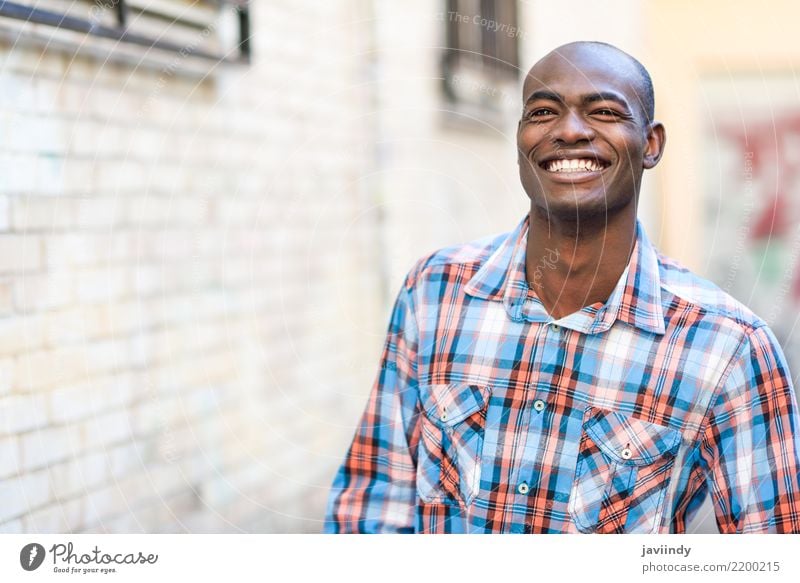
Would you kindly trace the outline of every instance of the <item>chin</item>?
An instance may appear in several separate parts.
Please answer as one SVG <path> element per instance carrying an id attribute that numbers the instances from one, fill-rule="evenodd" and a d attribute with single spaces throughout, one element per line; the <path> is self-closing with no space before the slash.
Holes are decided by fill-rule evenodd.
<path id="1" fill-rule="evenodd" d="M 604 222 L 608 217 L 625 209 L 629 205 L 630 200 L 623 201 L 619 200 L 611 201 L 607 198 L 605 192 L 598 193 L 572 193 L 567 196 L 556 197 L 548 196 L 540 203 L 534 203 L 537 213 L 541 216 L 564 222 L 594 222 L 599 220 Z"/>

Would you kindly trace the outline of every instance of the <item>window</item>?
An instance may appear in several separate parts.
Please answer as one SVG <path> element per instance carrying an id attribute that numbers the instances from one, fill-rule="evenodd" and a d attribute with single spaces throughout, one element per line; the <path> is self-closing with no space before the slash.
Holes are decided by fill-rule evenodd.
<path id="1" fill-rule="evenodd" d="M 519 77 L 518 60 L 518 42 L 522 33 L 517 25 L 517 6 L 515 1 L 477 0 L 446 0 L 447 9 L 444 18 L 446 43 L 442 61 L 444 89 L 444 95 L 457 112 L 475 116 L 490 121 L 514 106 L 518 100 L 514 98 Z"/>
<path id="2" fill-rule="evenodd" d="M 44 42 L 48 47 L 107 53 L 111 56 L 126 57 L 136 63 L 168 60 L 176 55 L 193 63 L 205 62 L 205 68 L 220 62 L 249 62 L 249 0 L 21 0 L 0 2 L 0 30 L 14 42 Z"/>

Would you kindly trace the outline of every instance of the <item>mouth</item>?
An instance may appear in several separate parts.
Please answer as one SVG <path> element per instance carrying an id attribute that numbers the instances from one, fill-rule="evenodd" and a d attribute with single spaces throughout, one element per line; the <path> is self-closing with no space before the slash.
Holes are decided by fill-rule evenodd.
<path id="1" fill-rule="evenodd" d="M 604 171 L 611 166 L 611 162 L 594 155 L 590 157 L 554 158 L 541 161 L 538 165 L 554 178 L 558 180 L 563 179 L 572 182 L 583 179 L 592 179 L 597 177 Z"/>

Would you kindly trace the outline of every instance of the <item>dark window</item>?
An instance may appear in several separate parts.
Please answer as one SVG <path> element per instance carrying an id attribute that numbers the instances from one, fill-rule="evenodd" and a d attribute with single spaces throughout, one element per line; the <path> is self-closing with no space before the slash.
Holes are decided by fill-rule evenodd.
<path id="1" fill-rule="evenodd" d="M 16 40 L 32 41 L 37 39 L 46 42 L 48 48 L 104 49 L 110 52 L 120 52 L 139 59 L 155 58 L 161 60 L 173 53 L 196 62 L 248 62 L 250 55 L 249 30 L 249 0 L 20 0 L 16 1 L 0 1 L 0 24 L 6 36 L 17 34 Z"/>
<path id="2" fill-rule="evenodd" d="M 445 29 L 445 47 L 442 61 L 445 98 L 460 109 L 482 110 L 486 113 L 499 112 L 505 109 L 519 77 L 518 46 L 522 34 L 517 21 L 517 3 L 512 0 L 447 0 L 444 17 Z"/>

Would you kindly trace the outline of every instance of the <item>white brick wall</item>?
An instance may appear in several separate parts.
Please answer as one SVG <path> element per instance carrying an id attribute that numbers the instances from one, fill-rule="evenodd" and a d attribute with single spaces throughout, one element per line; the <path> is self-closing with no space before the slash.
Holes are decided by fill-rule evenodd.
<path id="1" fill-rule="evenodd" d="M 254 4 L 254 64 L 225 70 L 204 80 L 23 46 L 0 45 L 0 532 L 319 531 L 326 491 L 352 429 L 352 414 L 342 423 L 342 410 L 360 408 L 344 396 L 369 389 L 385 323 L 386 298 L 381 296 L 377 222 L 360 218 L 376 195 L 358 181 L 373 169 L 368 127 L 363 117 L 372 92 L 362 63 L 369 29 L 341 24 L 357 21 L 365 3 L 281 0 Z"/>

